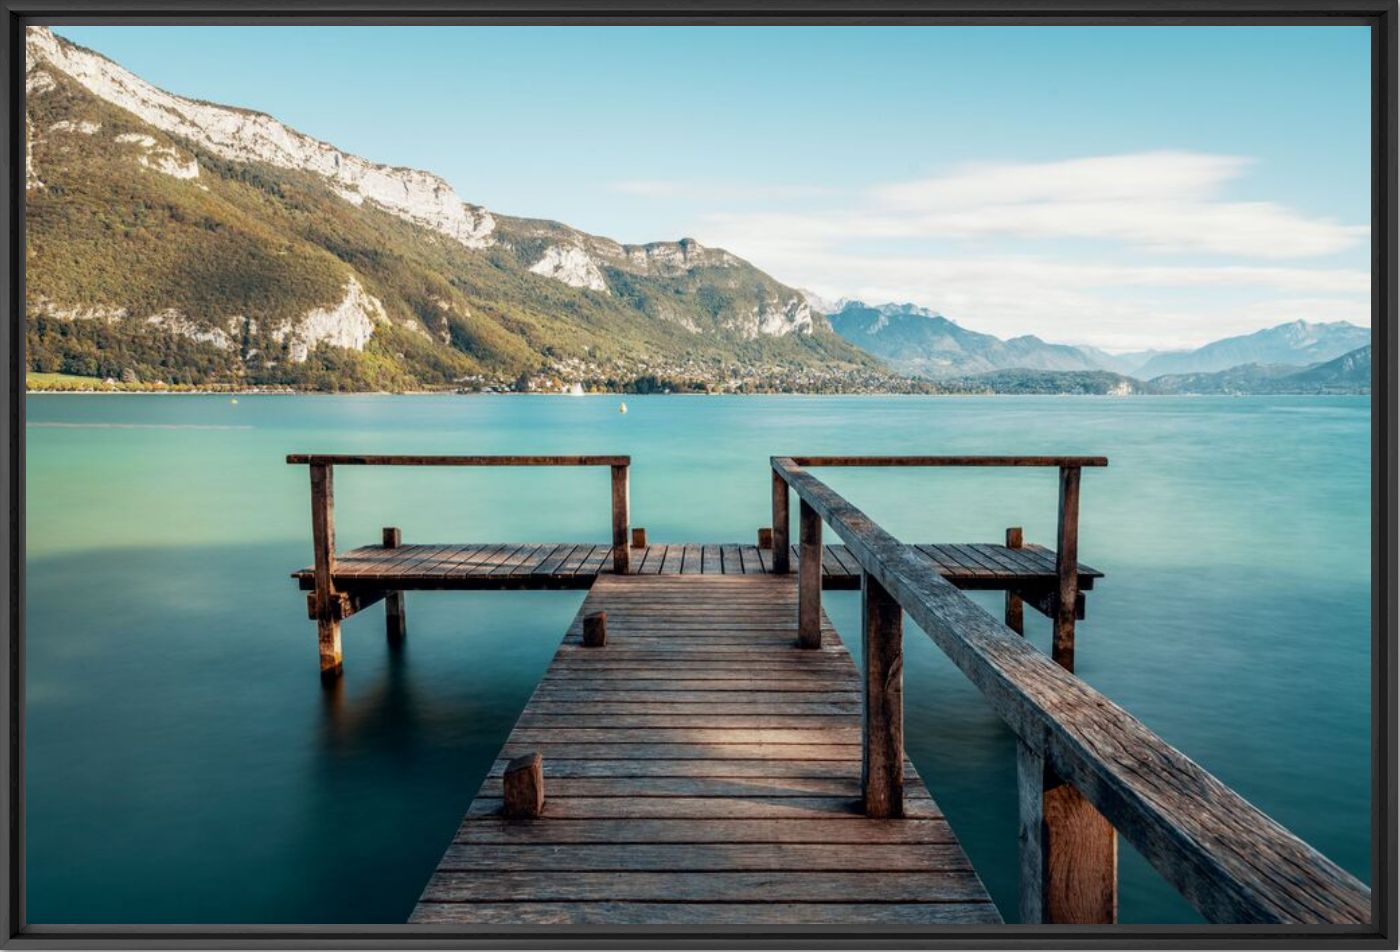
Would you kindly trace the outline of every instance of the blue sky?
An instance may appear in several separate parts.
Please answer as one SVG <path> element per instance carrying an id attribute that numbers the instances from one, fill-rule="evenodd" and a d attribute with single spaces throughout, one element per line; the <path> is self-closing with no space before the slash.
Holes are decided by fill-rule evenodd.
<path id="1" fill-rule="evenodd" d="M 740 253 L 784 281 L 832 297 L 916 301 L 977 330 L 1128 348 L 1188 345 L 1297 318 L 1369 323 L 1369 37 L 1363 27 L 117 27 L 56 27 L 170 92 L 265 111 L 302 131 L 376 161 L 427 169 L 445 177 L 463 198 L 498 213 L 551 218 L 629 243 L 690 236 Z"/>

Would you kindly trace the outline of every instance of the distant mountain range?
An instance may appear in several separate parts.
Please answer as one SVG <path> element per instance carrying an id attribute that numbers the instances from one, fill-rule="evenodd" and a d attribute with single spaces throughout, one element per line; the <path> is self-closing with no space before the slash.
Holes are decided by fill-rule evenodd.
<path id="1" fill-rule="evenodd" d="M 1367 344 L 1332 360 L 1320 362 L 1302 369 L 1288 365 L 1251 363 L 1209 373 L 1173 374 L 1154 377 L 1148 385 L 1154 393 L 1226 394 L 1311 394 L 1368 392 L 1371 384 L 1372 358 L 1371 345 Z"/>
<path id="2" fill-rule="evenodd" d="M 869 305 L 859 301 L 845 301 L 827 318 L 838 335 L 889 363 L 898 372 L 934 379 L 1011 368 L 1039 370 L 1093 370 L 1108 369 L 1090 353 L 1078 347 L 1048 343 L 1031 335 L 1006 340 L 966 329 L 936 312 L 911 304 Z"/>
<path id="3" fill-rule="evenodd" d="M 911 304 L 872 304 L 844 299 L 827 318 L 838 335 L 888 362 L 893 369 L 954 386 L 983 385 L 1007 392 L 1283 392 L 1276 388 L 1294 386 L 1311 393 L 1309 381 L 1298 371 L 1364 351 L 1368 362 L 1370 330 L 1344 322 L 1314 323 L 1298 320 L 1244 335 L 1219 340 L 1192 350 L 1113 354 L 1091 347 L 1050 343 L 1031 335 L 1005 339 L 967 329 L 934 311 Z M 1337 371 L 1332 387 L 1369 387 L 1369 362 L 1364 380 L 1355 383 L 1357 358 Z"/>

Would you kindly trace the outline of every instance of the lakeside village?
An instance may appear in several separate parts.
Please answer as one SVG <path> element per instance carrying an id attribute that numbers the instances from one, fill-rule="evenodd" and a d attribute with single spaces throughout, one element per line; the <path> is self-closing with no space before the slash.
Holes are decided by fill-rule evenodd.
<path id="1" fill-rule="evenodd" d="M 485 373 L 465 375 L 446 385 L 408 386 L 398 393 L 516 394 L 521 393 L 579 395 L 598 393 L 639 394 L 743 394 L 776 393 L 849 394 L 930 393 L 948 392 L 931 382 L 864 368 L 820 369 L 775 365 L 761 366 L 723 365 L 690 361 L 654 366 L 643 360 L 622 360 L 603 366 L 568 358 L 538 370 L 510 375 Z M 335 393 L 343 390 L 333 378 L 291 384 L 270 380 L 180 382 L 160 379 L 143 379 L 128 369 L 119 376 L 103 378 L 56 373 L 27 373 L 28 393 L 76 392 L 193 393 Z"/>

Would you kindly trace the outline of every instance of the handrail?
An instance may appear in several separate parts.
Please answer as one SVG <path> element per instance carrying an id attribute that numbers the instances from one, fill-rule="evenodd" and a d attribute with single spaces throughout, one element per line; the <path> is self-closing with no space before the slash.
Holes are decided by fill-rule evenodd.
<path id="1" fill-rule="evenodd" d="M 608 466 L 611 470 L 611 512 L 614 573 L 630 574 L 630 551 L 627 540 L 630 517 L 629 473 L 631 458 L 626 455 L 586 455 L 564 456 L 524 455 L 410 455 L 288 454 L 287 464 L 308 465 L 310 474 L 314 564 L 314 590 L 309 599 L 313 617 L 317 619 L 322 681 L 333 682 L 342 672 L 340 622 L 366 603 L 336 590 L 334 577 L 336 558 L 333 479 L 335 465 L 429 466 Z M 397 615 L 396 627 L 401 630 L 403 606 L 398 593 L 384 593 L 390 596 L 389 610 Z M 385 547 L 400 545 L 399 530 L 387 526 L 384 531 Z"/>
<path id="2" fill-rule="evenodd" d="M 630 466 L 630 455 L 585 455 L 563 456 L 525 455 L 475 455 L 471 456 L 429 455 L 289 454 L 286 458 L 287 464 L 331 465 L 480 466 Z"/>
<path id="3" fill-rule="evenodd" d="M 893 455 L 889 456 L 800 456 L 786 457 L 799 466 L 846 467 L 1106 467 L 1109 459 L 1101 456 L 1023 456 L 944 455 L 928 456 Z"/>
<path id="4" fill-rule="evenodd" d="M 772 471 L 836 531 L 863 570 L 863 586 L 895 600 L 967 676 L 1020 739 L 1024 851 L 1023 860 L 1054 871 L 1056 860 L 1041 851 L 1063 850 L 1058 859 L 1073 866 L 1074 846 L 1041 835 L 1052 818 L 1036 814 L 1036 828 L 1026 829 L 1027 788 L 1041 804 L 1041 776 L 1025 777 L 1025 768 L 1042 765 L 1076 790 L 1208 919 L 1219 922 L 1364 924 L 1372 915 L 1370 889 L 1170 745 L 1126 711 L 1029 644 L 956 589 L 872 519 L 791 458 L 774 457 Z"/>

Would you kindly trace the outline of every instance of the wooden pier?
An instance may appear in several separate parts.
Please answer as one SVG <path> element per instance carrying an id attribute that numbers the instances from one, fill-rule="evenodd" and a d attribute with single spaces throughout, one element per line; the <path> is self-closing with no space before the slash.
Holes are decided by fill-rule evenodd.
<path id="1" fill-rule="evenodd" d="M 903 819 L 868 820 L 861 804 L 861 684 L 856 668 L 825 618 L 822 648 L 796 650 L 792 632 L 798 592 L 793 577 L 698 575 L 603 577 L 594 586 L 425 891 L 411 921 L 422 923 L 566 923 L 1001 922 L 999 914 L 911 763 L 904 762 Z M 510 759 L 535 751 L 542 755 L 547 809 L 539 820 L 502 819 L 502 776 Z M 592 649 L 582 644 L 583 617 L 601 610 L 607 614 L 607 645 Z"/>
<path id="2" fill-rule="evenodd" d="M 1074 675 L 1075 628 L 1098 572 L 1077 561 L 1080 471 L 1108 463 L 1096 457 L 775 457 L 772 461 L 772 520 L 752 544 L 647 543 L 645 530 L 631 528 L 627 457 L 449 457 L 291 456 L 311 469 L 314 563 L 295 572 L 318 628 L 323 679 L 340 675 L 340 622 L 383 599 L 390 642 L 407 636 L 404 590 L 579 588 L 588 591 L 578 615 L 467 812 L 412 915 L 413 923 L 474 925 L 801 924 L 997 925 L 1002 918 L 903 747 L 903 646 L 905 613 L 954 661 L 1016 734 L 1021 862 L 1020 921 L 1091 924 L 1117 921 L 1117 836 L 1126 839 L 1211 921 L 1358 926 L 1371 920 L 1370 891 Z M 611 469 L 611 543 L 404 544 L 397 529 L 385 529 L 381 545 L 335 550 L 332 471 L 336 465 L 607 466 Z M 1060 471 L 1059 517 L 1054 550 L 1026 542 L 1017 527 L 1001 543 L 903 544 L 808 470 L 826 466 L 1049 466 Z M 859 671 L 821 608 L 821 592 L 856 587 L 862 594 Z M 1048 656 L 1021 637 L 1026 604 L 1053 619 Z M 963 588 L 1005 591 L 1004 617 L 995 619 L 962 594 Z M 789 500 L 799 499 L 797 545 L 792 544 Z M 843 544 L 825 545 L 822 526 L 830 526 Z"/>

